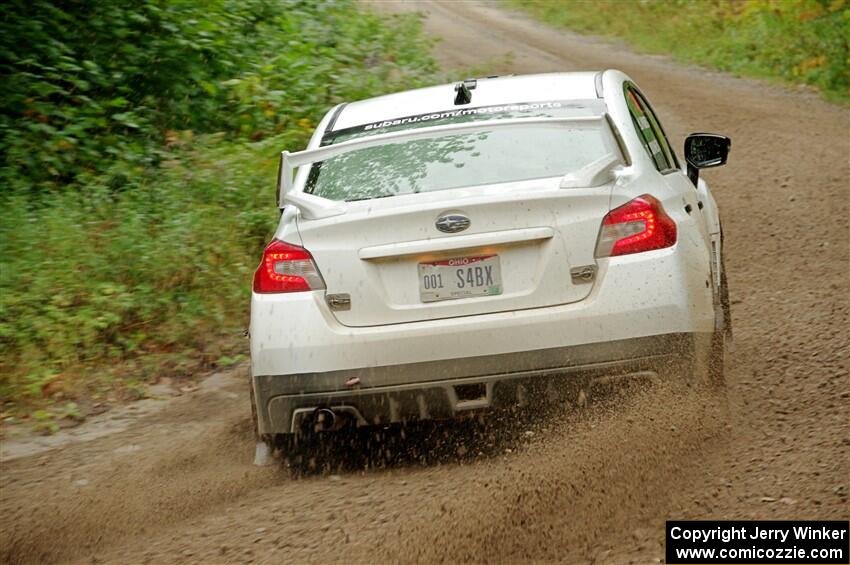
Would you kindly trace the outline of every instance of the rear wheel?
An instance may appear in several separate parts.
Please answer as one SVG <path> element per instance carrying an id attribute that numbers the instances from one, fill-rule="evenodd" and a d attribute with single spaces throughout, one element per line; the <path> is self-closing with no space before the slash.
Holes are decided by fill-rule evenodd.
<path id="1" fill-rule="evenodd" d="M 249 382 L 249 392 L 251 411 L 252 423 L 254 435 L 255 439 L 259 440 L 260 436 L 258 426 L 258 416 L 255 398 L 255 392 L 254 394 L 253 384 Z"/>
<path id="2" fill-rule="evenodd" d="M 716 307 L 716 317 L 718 321 L 715 325 L 715 331 L 712 336 L 711 348 L 709 360 L 709 372 L 710 384 L 716 388 L 725 388 L 725 374 L 724 369 L 727 340 L 732 341 L 732 328 L 731 311 L 725 264 L 725 256 L 721 254 L 720 269 L 720 287 L 718 291 L 718 303 Z M 722 249 L 722 238 L 721 240 L 721 251 Z"/>
<path id="3" fill-rule="evenodd" d="M 665 360 L 663 364 L 656 367 L 656 371 L 661 380 L 676 385 L 682 385 L 693 389 L 698 388 L 715 388 L 716 375 L 713 371 L 713 367 L 720 366 L 722 375 L 722 333 L 714 332 L 710 333 L 693 333 L 691 340 L 682 351 L 677 351 Z"/>
<path id="4" fill-rule="evenodd" d="M 725 362 L 726 336 L 725 332 L 721 331 L 717 331 L 712 334 L 710 353 L 708 363 L 708 370 L 709 384 L 716 389 L 721 389 L 725 387 L 725 377 L 724 366 Z"/>

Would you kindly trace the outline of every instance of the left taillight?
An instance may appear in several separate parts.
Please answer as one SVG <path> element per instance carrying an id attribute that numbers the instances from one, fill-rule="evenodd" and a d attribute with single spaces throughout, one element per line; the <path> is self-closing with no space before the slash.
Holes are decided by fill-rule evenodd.
<path id="1" fill-rule="evenodd" d="M 299 292 L 324 289 L 325 285 L 310 253 L 304 248 L 277 240 L 273 240 L 264 250 L 262 260 L 254 275 L 253 286 L 254 293 L 278 293 Z"/>
<path id="2" fill-rule="evenodd" d="M 677 238 L 676 222 L 665 212 L 660 202 L 651 195 L 644 194 L 609 212 L 603 220 L 597 242 L 596 257 L 605 257 L 625 255 L 669 247 L 675 245 Z"/>

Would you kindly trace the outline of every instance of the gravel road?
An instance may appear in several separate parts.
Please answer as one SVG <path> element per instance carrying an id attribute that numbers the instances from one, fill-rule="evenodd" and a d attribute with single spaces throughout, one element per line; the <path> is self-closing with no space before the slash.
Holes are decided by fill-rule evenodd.
<path id="1" fill-rule="evenodd" d="M 330 446 L 334 453 L 304 459 L 291 467 L 253 467 L 245 366 L 215 376 L 194 393 L 119 410 L 88 423 L 48 445 L 18 440 L 4 444 L 0 491 L 0 560 L 7 562 L 410 562 L 555 560 L 570 563 L 650 563 L 661 559 L 664 521 L 671 518 L 847 519 L 850 476 L 850 345 L 848 341 L 850 175 L 850 113 L 811 94 L 676 64 L 663 57 L 638 55 L 624 47 L 556 31 L 490 5 L 417 3 L 376 5 L 383 10 L 419 9 L 427 13 L 426 30 L 442 38 L 435 51 L 446 69 L 475 67 L 489 74 L 620 68 L 632 76 L 652 101 L 678 148 L 689 131 L 718 131 L 734 139 L 729 166 L 707 172 L 723 214 L 736 346 L 727 363 L 727 398 L 681 393 L 659 386 L 607 393 L 587 408 L 555 408 L 548 414 L 487 423 L 467 422 L 389 431 L 371 442 L 357 435 Z"/>

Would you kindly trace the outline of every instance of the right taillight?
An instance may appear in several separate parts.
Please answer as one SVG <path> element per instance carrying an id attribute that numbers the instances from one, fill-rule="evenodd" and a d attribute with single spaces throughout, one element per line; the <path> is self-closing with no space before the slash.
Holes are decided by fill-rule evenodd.
<path id="1" fill-rule="evenodd" d="M 326 288 L 310 253 L 304 248 L 277 240 L 273 240 L 264 250 L 262 260 L 254 275 L 253 286 L 254 293 L 283 293 L 308 291 Z"/>
<path id="2" fill-rule="evenodd" d="M 659 201 L 648 194 L 644 194 L 609 212 L 602 221 L 596 249 L 596 257 L 617 256 L 670 247 L 676 243 L 677 231 L 675 221 L 667 215 Z"/>

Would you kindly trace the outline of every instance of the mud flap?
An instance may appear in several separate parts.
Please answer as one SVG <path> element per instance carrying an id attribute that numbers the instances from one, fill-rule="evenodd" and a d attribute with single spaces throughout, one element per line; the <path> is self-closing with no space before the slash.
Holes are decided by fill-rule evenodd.
<path id="1" fill-rule="evenodd" d="M 258 441 L 255 446 L 254 466 L 268 466 L 273 464 L 274 460 L 270 446 L 265 441 Z"/>

